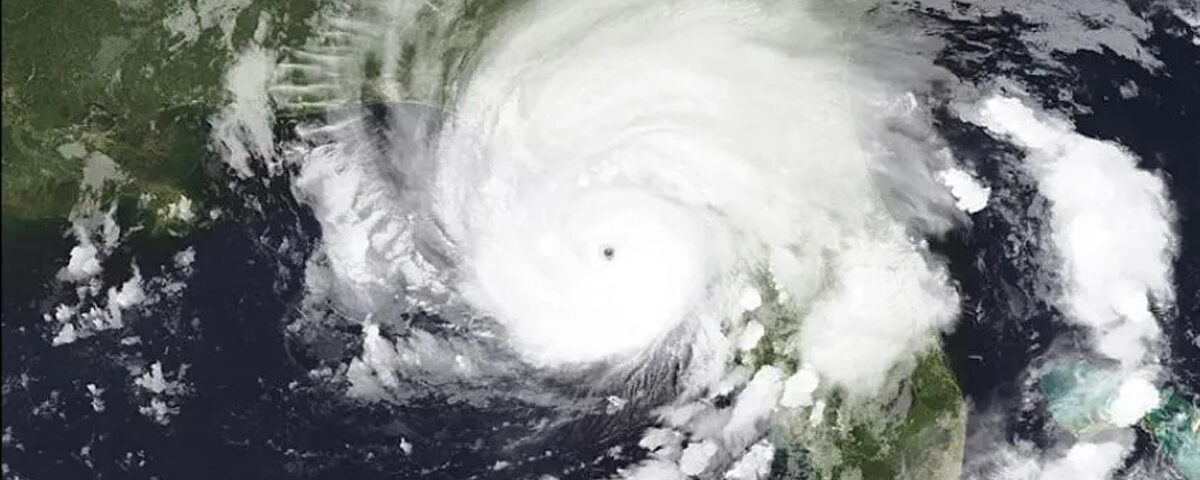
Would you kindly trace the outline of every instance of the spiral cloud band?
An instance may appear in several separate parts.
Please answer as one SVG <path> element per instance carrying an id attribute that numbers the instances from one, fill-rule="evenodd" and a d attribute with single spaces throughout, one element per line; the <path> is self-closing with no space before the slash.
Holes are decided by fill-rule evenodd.
<path id="1" fill-rule="evenodd" d="M 573 438 L 603 410 L 602 426 L 583 435 L 614 435 L 636 418 L 653 421 L 636 444 L 650 456 L 620 474 L 630 478 L 673 478 L 724 471 L 732 478 L 763 477 L 779 444 L 763 435 L 776 420 L 806 431 L 812 451 L 837 453 L 830 416 L 883 423 L 914 372 L 928 374 L 944 360 L 936 341 L 961 312 L 958 288 L 926 241 L 937 238 L 964 287 L 971 335 L 986 321 L 998 332 L 1045 320 L 1079 326 L 1090 342 L 1057 341 L 1047 359 L 1075 355 L 1116 362 L 1105 422 L 1125 429 L 1158 404 L 1160 316 L 1173 298 L 1170 261 L 1176 249 L 1166 185 L 1119 144 L 1087 137 L 1004 78 L 970 79 L 938 60 L 946 47 L 904 8 L 882 15 L 863 3 L 754 0 L 509 2 L 481 14 L 474 3 L 449 1 L 434 6 L 392 1 L 328 22 L 326 37 L 303 54 L 281 55 L 276 79 L 259 78 L 274 57 L 249 48 L 228 80 L 239 104 L 265 104 L 257 88 L 236 88 L 250 77 L 265 82 L 278 111 L 318 109 L 326 118 L 301 125 L 280 158 L 265 154 L 270 172 L 297 167 L 290 186 L 320 224 L 320 246 L 307 261 L 302 327 L 313 337 L 362 326 L 361 346 L 343 370 L 352 398 L 410 404 L 426 397 L 483 408 L 511 402 L 553 410 L 551 434 L 538 422 L 536 437 Z M 226 161 L 244 178 L 250 156 L 272 141 L 263 120 L 231 107 L 216 135 L 259 146 L 230 152 Z M 1005 439 L 970 440 L 985 463 L 1030 457 Z M 1035 471 L 1059 472 L 1093 444 L 1079 442 L 1059 463 L 1048 457 L 1027 464 Z M 356 51 L 367 51 L 385 63 L 377 79 Z M 842 463 L 838 455 L 812 456 L 816 468 Z M 295 71 L 329 72 L 293 85 Z M 963 411 L 948 407 L 945 419 L 963 419 Z M 1042 347 L 1034 330 L 1028 354 Z M 999 284 L 1005 292 L 979 295 Z"/>
<path id="2" fill-rule="evenodd" d="M 519 17 L 520 31 L 501 29 L 493 49 L 485 51 L 458 96 L 438 146 L 433 208 L 462 257 L 460 291 L 469 302 L 507 327 L 517 349 L 536 364 L 586 363 L 634 353 L 675 332 L 718 332 L 742 313 L 745 295 L 759 295 L 760 278 L 806 314 L 800 343 L 805 359 L 827 376 L 850 385 L 877 383 L 892 364 L 953 317 L 956 299 L 943 274 L 930 265 L 885 208 L 872 176 L 874 158 L 862 139 L 876 119 L 858 115 L 858 105 L 872 97 L 856 70 L 828 45 L 834 33 L 800 8 L 744 2 L 665 3 L 601 2 L 567 8 L 545 1 Z M 863 352 L 847 361 L 846 352 Z"/>

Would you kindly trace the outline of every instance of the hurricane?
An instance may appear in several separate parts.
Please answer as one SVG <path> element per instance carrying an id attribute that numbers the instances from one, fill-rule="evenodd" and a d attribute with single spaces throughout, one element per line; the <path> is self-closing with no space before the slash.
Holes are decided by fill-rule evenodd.
<path id="1" fill-rule="evenodd" d="M 414 265 L 418 272 L 397 271 L 383 278 L 384 289 L 447 290 L 456 302 L 498 322 L 518 353 L 536 365 L 568 367 L 647 351 L 673 351 L 678 356 L 691 345 L 700 357 L 722 357 L 730 327 L 740 328 L 742 313 L 757 308 L 763 294 L 760 289 L 772 289 L 813 318 L 804 341 L 820 348 L 867 348 L 883 354 L 869 366 L 812 350 L 812 364 L 849 385 L 876 382 L 893 362 L 951 319 L 955 298 L 935 260 L 928 258 L 907 234 L 905 221 L 889 213 L 876 184 L 883 163 L 910 162 L 890 165 L 892 173 L 931 183 L 924 159 L 882 159 L 867 144 L 872 131 L 884 128 L 864 104 L 888 100 L 872 91 L 868 75 L 841 58 L 827 38 L 833 34 L 798 7 L 776 12 L 757 5 L 704 5 L 702 7 L 600 5 L 586 12 L 558 11 L 546 5 L 517 32 L 505 28 L 458 88 L 430 151 L 392 160 L 405 174 L 399 185 L 332 177 L 320 169 L 317 182 L 335 182 L 356 193 L 394 190 L 392 197 L 366 197 L 364 221 L 345 226 L 339 219 L 321 219 L 331 246 L 380 214 L 389 226 L 367 244 L 389 260 L 381 263 Z M 874 323 L 888 331 L 857 334 L 839 326 L 861 319 L 860 327 L 884 312 L 858 302 L 870 290 L 880 295 L 879 309 L 894 309 L 890 320 Z M 302 166 L 302 179 L 316 169 L 363 161 L 354 157 L 353 146 L 319 156 Z M 331 256 L 334 269 L 356 283 L 355 264 Z M 943 207 L 948 197 L 916 200 Z M 839 369 L 838 364 L 857 363 L 861 371 Z M 936 223 L 951 223 L 953 215 L 932 219 Z M 313 196 L 319 206 L 326 198 L 321 192 Z"/>
<path id="2" fill-rule="evenodd" d="M 262 478 L 946 479 L 1003 480 L 1200 478 L 1197 387 L 1195 174 L 1199 57 L 1196 7 L 1185 2 L 1071 4 L 733 0 L 319 1 L 288 6 L 265 1 L 170 6 L 157 42 L 104 40 L 101 54 L 120 58 L 107 90 L 119 105 L 162 96 L 189 106 L 158 113 L 135 135 L 117 129 L 145 120 L 134 113 L 109 121 L 97 103 L 52 154 L 81 165 L 73 200 L 56 229 L 60 254 L 5 273 L 5 289 L 24 300 L 5 304 L 5 416 L 6 479 L 76 472 L 44 461 L 46 423 L 60 410 L 98 424 L 63 424 L 60 439 L 90 431 L 86 449 L 71 454 L 99 478 L 130 471 L 138 478 L 193 478 L 199 471 Z M 134 67 L 130 49 L 162 49 L 195 60 Z M 25 115 L 27 102 L 6 73 L 5 109 Z M 178 183 L 143 155 L 184 158 Z M 22 118 L 6 124 L 6 149 L 25 149 Z M 9 285 L 38 274 L 52 287 L 32 294 Z M 136 429 L 163 441 L 134 448 L 121 436 Z M 12 189 L 4 209 L 22 214 L 24 192 Z M 146 93 L 119 90 L 149 79 L 164 78 Z M 123 21 L 136 22 L 144 6 L 119 6 Z M 79 365 L 80 378 L 61 377 L 58 363 Z M 29 417 L 7 413 L 28 403 Z"/>

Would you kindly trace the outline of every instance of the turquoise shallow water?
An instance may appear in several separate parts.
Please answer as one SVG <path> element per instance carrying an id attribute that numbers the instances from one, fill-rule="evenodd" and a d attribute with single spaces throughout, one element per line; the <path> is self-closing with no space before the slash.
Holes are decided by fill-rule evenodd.
<path id="1" fill-rule="evenodd" d="M 1048 367 L 1039 379 L 1040 389 L 1047 403 L 1047 410 L 1055 423 L 1076 435 L 1085 438 L 1113 428 L 1107 413 L 1119 390 L 1121 379 L 1119 373 L 1094 367 L 1084 362 L 1065 362 Z M 1153 438 L 1182 474 L 1189 479 L 1200 479 L 1200 408 L 1189 396 L 1170 389 L 1161 392 L 1161 405 L 1147 413 L 1137 426 Z"/>
<path id="2" fill-rule="evenodd" d="M 1175 392 L 1168 391 L 1163 393 L 1163 405 L 1148 414 L 1143 424 L 1175 463 L 1180 472 L 1190 479 L 1200 478 L 1200 410 L 1194 400 Z"/>

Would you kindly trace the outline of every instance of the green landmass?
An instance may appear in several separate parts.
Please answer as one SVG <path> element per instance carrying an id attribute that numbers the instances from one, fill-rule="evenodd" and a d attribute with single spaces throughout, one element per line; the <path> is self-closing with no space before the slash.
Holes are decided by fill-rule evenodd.
<path id="1" fill-rule="evenodd" d="M 1142 426 L 1152 435 L 1159 446 L 1172 460 L 1175 466 L 1182 475 L 1191 480 L 1200 479 L 1200 406 L 1182 393 L 1171 390 L 1167 390 L 1162 393 L 1162 402 L 1159 407 L 1148 413 L 1142 421 Z"/>
<path id="2" fill-rule="evenodd" d="M 917 357 L 913 362 L 896 366 L 881 391 L 871 397 L 855 397 L 840 387 L 820 389 L 813 398 L 824 403 L 819 422 L 811 422 L 812 408 L 795 409 L 786 420 L 778 423 L 771 435 L 777 445 L 782 445 L 784 478 L 844 480 L 883 480 L 902 479 L 925 480 L 958 479 L 961 473 L 966 423 L 965 405 L 960 387 L 940 346 L 935 346 Z M 774 365 L 789 373 L 797 371 L 803 358 L 796 358 L 794 340 L 807 313 L 804 305 L 783 300 L 767 274 L 763 272 L 754 280 L 763 301 L 760 307 L 747 314 L 747 318 L 764 324 L 764 334 L 754 348 L 739 355 L 737 361 L 756 370 L 765 365 Z"/>
<path id="3" fill-rule="evenodd" d="M 789 478 L 885 480 L 898 479 L 926 480 L 955 479 L 960 477 L 964 446 L 966 413 L 962 395 L 944 354 L 936 348 L 919 357 L 909 376 L 890 382 L 881 395 L 870 398 L 853 398 L 842 388 L 833 389 L 825 398 L 826 406 L 819 423 L 814 425 L 807 414 L 798 415 L 789 422 L 784 422 L 775 436 L 785 445 L 788 460 L 785 470 Z"/>
<path id="4" fill-rule="evenodd" d="M 301 43 L 308 33 L 305 20 L 317 12 L 317 0 L 240 2 L 123 0 L 119 1 L 5 0 L 2 10 L 4 32 L 2 50 L 3 99 L 2 152 L 2 207 L 6 236 L 36 223 L 62 223 L 79 198 L 84 160 L 59 152 L 63 145 L 78 145 L 88 152 L 100 152 L 114 160 L 128 179 L 107 201 L 125 197 L 150 199 L 147 211 L 156 213 L 183 196 L 202 206 L 209 178 L 204 168 L 210 117 L 226 103 L 222 75 L 238 50 L 248 45 L 261 22 L 268 27 L 261 41 L 269 47 Z"/>
<path id="5" fill-rule="evenodd" d="M 3 3 L 3 46 L 2 203 L 6 236 L 33 223 L 63 222 L 80 199 L 83 161 L 58 152 L 63 145 L 80 145 L 88 152 L 100 152 L 116 161 L 127 179 L 108 201 L 120 201 L 118 197 L 149 198 L 149 217 L 183 196 L 202 207 L 211 177 L 204 167 L 210 130 L 209 119 L 229 101 L 222 78 L 239 52 L 254 43 L 272 52 L 283 61 L 304 67 L 306 52 L 340 60 L 348 71 L 322 64 L 278 73 L 277 84 L 301 87 L 299 95 L 277 97 L 280 117 L 301 117 L 322 111 L 330 102 L 418 101 L 447 106 L 488 35 L 515 3 L 508 0 L 470 0 L 425 6 L 410 27 L 384 24 L 374 6 L 322 0 L 99 0 L 80 3 L 63 0 L 10 0 Z M 400 57 L 384 66 L 381 52 L 389 41 L 400 41 Z M 338 18 L 367 22 L 366 32 L 338 26 Z M 400 38 L 373 35 L 391 28 L 405 28 Z"/>

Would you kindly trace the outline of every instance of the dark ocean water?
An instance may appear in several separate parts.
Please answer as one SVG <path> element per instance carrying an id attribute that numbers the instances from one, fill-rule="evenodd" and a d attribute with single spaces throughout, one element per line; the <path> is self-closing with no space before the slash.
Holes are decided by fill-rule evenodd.
<path id="1" fill-rule="evenodd" d="M 1160 173 L 1166 179 L 1177 214 L 1178 258 L 1174 265 L 1175 310 L 1157 312 L 1168 343 L 1161 356 L 1170 373 L 1169 388 L 1195 396 L 1200 390 L 1200 219 L 1200 47 L 1191 42 L 1189 27 L 1171 14 L 1148 15 L 1155 28 L 1147 43 L 1164 65 L 1156 72 L 1110 51 L 1102 53 L 1084 51 L 1056 58 L 1066 69 L 1027 69 L 1033 58 L 1011 34 L 1029 26 L 1014 16 L 958 29 L 957 47 L 950 47 L 940 63 L 964 78 L 984 78 L 998 74 L 1019 79 L 1050 107 L 1076 112 L 1071 117 L 1079 134 L 1120 143 L 1141 158 L 1139 167 Z M 932 242 L 934 250 L 946 256 L 963 295 L 963 315 L 955 331 L 943 339 L 964 392 L 977 411 L 1004 411 L 1009 436 L 1047 446 L 1051 441 L 1045 411 L 1029 411 L 1020 400 L 1031 385 L 1026 369 L 1036 366 L 1057 339 L 1062 344 L 1085 344 L 1086 334 L 1061 324 L 1062 312 L 1039 298 L 1032 277 L 1053 275 L 1052 254 L 1039 239 L 1045 228 L 1047 201 L 1032 188 L 1032 178 L 1018 168 L 1021 152 L 988 136 L 980 127 L 963 122 L 947 112 L 938 114 L 938 126 L 959 159 L 974 165 L 983 181 L 994 188 L 990 207 L 973 216 L 973 226 Z M 1136 448 L 1127 465 L 1154 453 L 1146 433 L 1139 431 Z M 999 46 L 983 58 L 971 55 L 969 61 L 961 61 L 948 52 L 969 52 L 981 43 Z M 967 433 L 996 427 L 991 422 L 971 421 Z M 1126 98 L 1120 90 L 1131 82 L 1138 86 L 1138 95 Z M 1011 218 L 1019 218 L 1023 228 L 1014 228 Z"/>
<path id="2" fill-rule="evenodd" d="M 1148 41 L 1164 65 L 1158 72 L 1147 71 L 1142 65 L 1111 53 L 1080 52 L 1058 59 L 1070 69 L 1062 75 L 1023 74 L 1031 59 L 1019 42 L 1006 42 L 1004 33 L 1028 27 L 1014 17 L 959 30 L 961 46 L 948 48 L 949 53 L 970 51 L 967 45 L 983 41 L 999 45 L 984 61 L 960 62 L 947 54 L 940 63 L 964 78 L 1001 75 L 1022 80 L 1041 98 L 1058 99 L 1064 90 L 1087 111 L 1071 116 L 1081 134 L 1122 144 L 1142 159 L 1139 167 L 1160 172 L 1168 182 L 1178 216 L 1179 255 L 1175 263 L 1176 311 L 1160 312 L 1161 324 L 1169 336 L 1170 350 L 1165 356 L 1178 385 L 1194 392 L 1200 391 L 1200 348 L 1194 338 L 1200 331 L 1200 47 L 1191 43 L 1188 27 L 1174 16 L 1154 15 L 1155 34 Z M 1001 192 L 993 196 L 993 205 L 974 216 L 974 225 L 967 231 L 957 231 L 935 244 L 935 249 L 950 258 L 952 271 L 964 294 L 964 320 L 947 340 L 965 393 L 982 400 L 1010 387 L 1031 360 L 1042 354 L 1062 328 L 1053 326 L 1062 313 L 1037 299 L 1030 278 L 1054 268 L 1041 263 L 1050 253 L 1037 240 L 1047 203 L 1032 187 L 1032 179 L 1018 168 L 1021 152 L 988 136 L 980 127 L 966 123 L 943 111 L 938 116 L 938 126 L 960 159 L 976 166 L 982 179 Z M 1140 95 L 1124 99 L 1120 87 L 1135 81 Z M 1005 219 L 1006 214 L 1023 220 L 1019 229 Z"/>
<path id="3" fill-rule="evenodd" d="M 98 336 L 64 347 L 50 347 L 48 325 L 40 319 L 64 292 L 55 292 L 51 279 L 73 243 L 54 228 L 5 236 L 3 271 L 3 406 L 5 478 L 211 479 L 330 478 L 509 478 L 570 470 L 567 478 L 600 476 L 639 456 L 633 446 L 645 422 L 631 420 L 627 430 L 613 432 L 584 415 L 574 428 L 554 430 L 532 440 L 537 421 L 554 414 L 520 402 L 448 407 L 436 398 L 400 406 L 352 401 L 338 385 L 308 374 L 334 364 L 328 359 L 358 355 L 362 334 L 354 329 L 330 330 L 321 353 L 286 329 L 303 294 L 304 265 L 320 234 L 310 211 L 295 202 L 283 176 L 269 184 L 233 187 L 215 181 L 212 193 L 228 214 L 211 228 L 179 241 L 128 242 L 112 258 L 111 265 L 137 264 L 147 278 L 169 266 L 173 252 L 190 244 L 196 251 L 194 271 L 181 297 L 155 305 L 132 325 L 141 343 L 123 346 L 116 337 Z M 1175 272 L 1177 310 L 1160 315 L 1171 346 L 1166 357 L 1176 388 L 1200 393 L 1200 350 L 1194 337 L 1200 329 L 1200 48 L 1190 42 L 1188 27 L 1172 16 L 1154 15 L 1155 34 L 1147 41 L 1165 65 L 1155 73 L 1112 53 L 1082 52 L 1056 59 L 1069 68 L 1032 75 L 1023 66 L 1035 61 L 1014 35 L 1023 25 L 1015 16 L 955 25 L 947 52 L 973 52 L 971 56 L 946 53 L 939 62 L 965 79 L 983 79 L 1001 75 L 1020 79 L 1046 99 L 1060 99 L 1063 88 L 1088 111 L 1073 115 L 1081 134 L 1119 142 L 1140 156 L 1144 168 L 1161 170 L 1168 181 L 1179 216 L 1180 253 Z M 942 110 L 936 124 L 958 157 L 972 164 L 993 190 L 993 204 L 974 217 L 973 226 L 932 241 L 934 249 L 947 257 L 963 294 L 963 318 L 945 343 L 963 390 L 977 408 L 1012 411 L 1010 430 L 1038 443 L 1044 417 L 1019 411 L 1026 373 L 1056 340 L 1081 335 L 1060 326 L 1061 313 L 1036 295 L 1036 275 L 1054 275 L 1040 237 L 1047 206 L 1019 167 L 1020 153 Z M 187 363 L 187 388 L 179 412 L 163 427 L 137 411 L 146 398 L 130 383 L 126 364 L 160 360 L 169 372 Z M 95 413 L 86 389 L 88 382 L 104 387 L 105 411 Z M 1125 99 L 1118 90 L 1130 80 L 1138 84 L 1140 95 Z M 107 268 L 114 280 L 129 276 L 127 269 Z M 609 447 L 622 445 L 625 456 L 606 456 Z M 498 460 L 513 462 L 515 468 L 492 470 Z M 400 437 L 414 444 L 410 455 L 400 446 Z M 590 434 L 602 430 L 610 433 L 599 442 Z M 518 446 L 500 449 L 506 439 Z M 991 48 L 978 56 L 979 44 Z"/>

